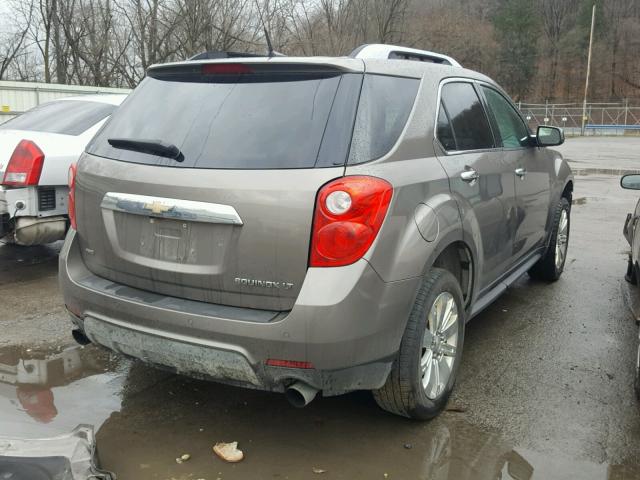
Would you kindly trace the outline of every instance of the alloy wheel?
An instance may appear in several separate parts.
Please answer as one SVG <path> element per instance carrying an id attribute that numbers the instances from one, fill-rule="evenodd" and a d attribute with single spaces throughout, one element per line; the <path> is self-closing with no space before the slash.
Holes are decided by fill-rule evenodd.
<path id="1" fill-rule="evenodd" d="M 568 245 L 568 236 L 569 232 L 568 230 L 569 224 L 567 210 L 562 209 L 559 221 L 555 251 L 555 264 L 558 271 L 562 266 L 566 256 Z"/>
<path id="2" fill-rule="evenodd" d="M 452 294 L 448 292 L 441 292 L 433 303 L 429 312 L 422 344 L 420 366 L 421 382 L 427 397 L 432 400 L 438 397 L 445 389 L 453 370 L 456 358 L 460 317 L 458 311 L 458 307 Z"/>

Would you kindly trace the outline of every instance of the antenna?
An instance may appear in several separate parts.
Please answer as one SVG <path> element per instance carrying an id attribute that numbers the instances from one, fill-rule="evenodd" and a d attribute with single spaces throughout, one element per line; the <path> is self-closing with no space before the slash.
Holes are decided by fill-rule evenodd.
<path id="1" fill-rule="evenodd" d="M 258 12 L 265 36 L 266 41 L 268 50 L 268 57 L 270 58 L 276 56 L 282 55 L 274 50 L 272 44 L 263 16 L 262 11 L 259 5 L 258 0 L 254 0 L 255 5 Z"/>
<path id="2" fill-rule="evenodd" d="M 272 57 L 276 55 L 273 49 L 270 37 L 268 31 L 265 26 L 264 28 L 263 26 L 268 49 L 268 57 Z"/>

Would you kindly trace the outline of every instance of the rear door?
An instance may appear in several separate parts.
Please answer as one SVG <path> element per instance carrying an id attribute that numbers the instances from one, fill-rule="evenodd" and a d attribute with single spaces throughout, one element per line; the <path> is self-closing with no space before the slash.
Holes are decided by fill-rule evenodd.
<path id="1" fill-rule="evenodd" d="M 468 241 L 478 247 L 481 291 L 491 286 L 508 268 L 511 257 L 514 237 L 513 219 L 515 207 L 514 175 L 515 161 L 503 157 L 494 139 L 488 118 L 473 81 L 455 80 L 442 84 L 436 136 L 442 148 L 442 153 L 439 158 L 450 179 L 450 187 L 458 202 L 466 233 L 471 231 Z"/>
<path id="2" fill-rule="evenodd" d="M 514 166 L 517 211 L 513 253 L 513 263 L 545 244 L 551 190 L 550 186 L 554 165 L 547 156 L 545 150 L 533 145 L 531 141 L 529 129 L 509 100 L 495 88 L 484 84 L 482 88 L 503 152 L 505 164 Z"/>
<path id="3" fill-rule="evenodd" d="M 119 284 L 172 296 L 225 305 L 285 311 L 292 308 L 306 274 L 313 212 L 317 190 L 326 182 L 343 175 L 363 75 L 325 67 L 307 71 L 297 65 L 273 65 L 219 64 L 190 64 L 187 69 L 171 69 L 151 74 L 130 96 L 90 144 L 79 164 L 76 184 L 78 232 L 85 262 L 90 270 Z M 175 147 L 180 154 L 171 158 L 155 150 L 134 147 L 142 143 Z M 134 148 L 116 148 L 117 140 L 133 141 Z"/>

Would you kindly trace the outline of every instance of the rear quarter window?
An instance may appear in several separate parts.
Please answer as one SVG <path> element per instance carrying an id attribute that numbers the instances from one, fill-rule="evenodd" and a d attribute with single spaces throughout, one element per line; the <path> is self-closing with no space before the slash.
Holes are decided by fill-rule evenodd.
<path id="1" fill-rule="evenodd" d="M 117 107 L 111 104 L 90 101 L 74 100 L 60 100 L 46 103 L 32 109 L 19 116 L 4 123 L 0 129 L 25 130 L 70 135 L 79 135 L 112 114 Z"/>
<path id="2" fill-rule="evenodd" d="M 365 75 L 363 83 L 353 136 L 348 164 L 358 164 L 370 161 L 381 157 L 388 153 L 397 141 L 406 124 L 415 100 L 420 81 L 419 79 L 376 75 Z"/>

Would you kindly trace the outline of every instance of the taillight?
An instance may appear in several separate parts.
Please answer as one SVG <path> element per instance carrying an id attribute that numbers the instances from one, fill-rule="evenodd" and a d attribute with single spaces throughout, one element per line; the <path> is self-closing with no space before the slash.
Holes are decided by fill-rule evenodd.
<path id="1" fill-rule="evenodd" d="M 21 140 L 16 147 L 13 152 L 6 169 L 2 184 L 9 186 L 28 186 L 37 185 L 39 181 L 43 166 L 44 158 L 44 154 L 36 144 L 29 140 Z"/>
<path id="2" fill-rule="evenodd" d="M 68 175 L 68 185 L 69 189 L 68 202 L 68 213 L 71 226 L 74 230 L 77 230 L 76 216 L 75 203 L 75 192 L 76 174 L 77 170 L 76 163 L 72 163 L 69 168 Z"/>
<path id="3" fill-rule="evenodd" d="M 244 64 L 232 63 L 215 63 L 211 64 L 203 64 L 201 69 L 202 74 L 226 75 L 230 75 L 247 74 L 253 73 L 253 69 L 248 66 Z"/>
<path id="4" fill-rule="evenodd" d="M 310 259 L 309 263 L 311 267 L 332 267 L 348 265 L 360 259 L 367 251 L 375 239 L 382 225 L 392 197 L 393 188 L 388 182 L 379 178 L 366 176 L 347 176 L 332 181 L 321 188 L 318 193 L 315 210 L 312 234 Z"/>

